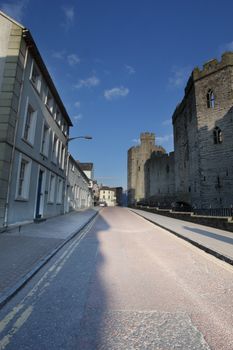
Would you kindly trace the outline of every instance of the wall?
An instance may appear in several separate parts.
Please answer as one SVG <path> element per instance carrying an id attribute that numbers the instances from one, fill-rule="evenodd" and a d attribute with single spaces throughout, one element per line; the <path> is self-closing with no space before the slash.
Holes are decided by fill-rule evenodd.
<path id="1" fill-rule="evenodd" d="M 164 205 L 169 204 L 175 200 L 175 188 L 174 165 L 174 154 L 173 152 L 169 154 L 160 154 L 152 153 L 151 157 L 146 161 L 145 165 L 145 169 L 146 199 L 148 202 L 159 203 Z"/>

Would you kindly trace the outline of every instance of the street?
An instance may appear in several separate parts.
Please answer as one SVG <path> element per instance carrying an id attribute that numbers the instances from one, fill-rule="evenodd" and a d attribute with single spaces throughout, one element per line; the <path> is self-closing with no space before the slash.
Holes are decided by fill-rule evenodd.
<path id="1" fill-rule="evenodd" d="M 66 245 L 0 310 L 0 350 L 65 350 L 102 349 L 106 350 L 117 349 L 147 349 L 168 350 L 172 349 L 193 350 L 233 350 L 233 267 L 200 250 L 169 232 L 149 222 L 126 208 L 114 207 L 106 207 L 101 210 L 99 215 L 78 235 Z"/>

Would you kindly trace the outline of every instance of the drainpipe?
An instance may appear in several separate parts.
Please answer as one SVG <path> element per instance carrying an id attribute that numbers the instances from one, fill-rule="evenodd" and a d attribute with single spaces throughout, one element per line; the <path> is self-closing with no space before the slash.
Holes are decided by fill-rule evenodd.
<path id="1" fill-rule="evenodd" d="M 23 69 L 23 73 L 20 87 L 20 91 L 18 107 L 16 118 L 16 121 L 14 133 L 13 146 L 11 156 L 10 165 L 9 178 L 7 188 L 7 195 L 5 207 L 5 211 L 3 228 L 7 230 L 8 225 L 8 221 L 9 205 L 10 194 L 12 178 L 13 168 L 13 164 L 15 156 L 16 140 L 18 130 L 19 118 L 19 114 L 21 103 L 23 86 L 25 75 L 25 70 L 27 62 L 28 56 L 28 47 L 27 45 L 26 51 Z"/>

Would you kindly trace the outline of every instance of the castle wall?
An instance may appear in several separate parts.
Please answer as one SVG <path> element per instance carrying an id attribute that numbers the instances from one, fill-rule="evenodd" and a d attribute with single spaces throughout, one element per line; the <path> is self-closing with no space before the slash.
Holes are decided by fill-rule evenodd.
<path id="1" fill-rule="evenodd" d="M 174 170 L 175 172 L 174 165 L 174 152 L 168 154 L 152 154 L 145 164 L 145 171 L 146 193 L 146 199 L 150 202 L 158 203 L 163 204 L 169 204 L 175 200 L 175 181 Z"/>
<path id="2" fill-rule="evenodd" d="M 205 208 L 214 207 L 218 208 L 223 207 L 230 207 L 233 203 L 233 53 L 225 53 L 222 57 L 221 62 L 213 60 L 205 64 L 202 71 L 196 69 L 194 72 L 197 106 L 198 138 L 199 144 L 199 157 L 200 161 L 199 165 L 200 179 L 200 205 Z M 213 91 L 214 99 L 214 106 L 208 109 L 207 102 L 207 94 L 210 89 Z M 221 131 L 221 142 L 216 144 L 214 136 L 214 130 L 217 126 Z"/>

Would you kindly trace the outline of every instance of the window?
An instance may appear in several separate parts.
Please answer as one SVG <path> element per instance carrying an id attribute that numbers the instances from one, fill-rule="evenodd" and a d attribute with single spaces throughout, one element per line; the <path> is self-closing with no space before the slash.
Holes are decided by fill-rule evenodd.
<path id="1" fill-rule="evenodd" d="M 64 169 L 65 165 L 65 151 L 66 151 L 64 146 L 62 144 L 62 153 L 61 164 L 61 168 Z"/>
<path id="2" fill-rule="evenodd" d="M 62 197 L 63 185 L 63 181 L 60 179 L 58 179 L 58 184 L 57 199 L 57 203 L 60 204 L 62 203 Z"/>
<path id="3" fill-rule="evenodd" d="M 39 93 L 41 89 L 41 76 L 38 69 L 33 61 L 31 76 L 31 80 L 34 86 Z"/>
<path id="4" fill-rule="evenodd" d="M 35 130 L 36 126 L 36 113 L 35 111 L 30 104 L 27 103 L 25 118 L 24 130 L 23 135 L 24 140 L 25 140 L 32 144 L 34 143 Z"/>
<path id="5" fill-rule="evenodd" d="M 50 177 L 49 192 L 48 199 L 50 203 L 53 203 L 54 202 L 55 190 L 55 177 L 52 173 Z"/>
<path id="6" fill-rule="evenodd" d="M 220 128 L 219 127 L 215 127 L 213 133 L 214 140 L 214 144 L 218 144 L 222 143 L 222 132 Z"/>
<path id="7" fill-rule="evenodd" d="M 17 191 L 16 198 L 19 199 L 27 200 L 29 196 L 30 179 L 31 167 L 31 163 L 29 160 L 22 157 L 20 159 L 18 172 L 18 176 Z"/>
<path id="8" fill-rule="evenodd" d="M 210 89 L 207 94 L 207 108 L 214 108 L 215 104 L 215 97 L 213 91 Z"/>
<path id="9" fill-rule="evenodd" d="M 51 94 L 48 90 L 46 100 L 46 105 L 50 112 L 53 113 L 53 99 Z"/>
<path id="10" fill-rule="evenodd" d="M 58 156 L 59 141 L 57 137 L 56 136 L 55 134 L 53 140 L 52 155 L 52 162 L 56 164 L 57 164 Z"/>
<path id="11" fill-rule="evenodd" d="M 47 125 L 45 124 L 44 123 L 42 138 L 41 153 L 46 156 L 48 156 L 49 146 L 49 129 Z"/>

